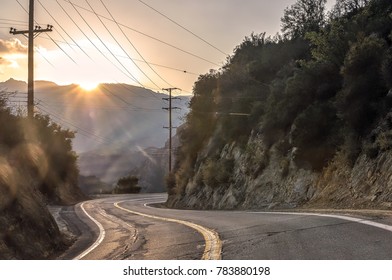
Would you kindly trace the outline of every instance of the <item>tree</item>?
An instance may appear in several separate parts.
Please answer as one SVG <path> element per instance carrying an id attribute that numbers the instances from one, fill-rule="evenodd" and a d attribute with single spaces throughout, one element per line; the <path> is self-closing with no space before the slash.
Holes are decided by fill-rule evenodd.
<path id="1" fill-rule="evenodd" d="M 307 32 L 318 31 L 324 25 L 325 21 L 326 0 L 299 0 L 294 4 L 284 10 L 284 15 L 281 19 L 282 23 L 282 31 L 286 37 L 293 38 L 303 37 Z"/>
<path id="2" fill-rule="evenodd" d="M 371 0 L 337 0 L 335 5 L 332 10 L 332 18 L 337 18 L 351 13 L 355 13 L 360 9 L 367 5 L 370 1 Z"/>
<path id="3" fill-rule="evenodd" d="M 364 132 L 375 119 L 382 109 L 377 103 L 381 97 L 385 96 L 387 91 L 382 73 L 382 60 L 383 56 L 386 52 L 386 43 L 383 39 L 372 35 L 361 39 L 352 45 L 346 56 L 342 70 L 341 69 L 344 80 L 344 84 L 343 88 L 339 93 L 337 97 L 337 105 L 340 115 L 347 125 L 360 135 Z"/>
<path id="4" fill-rule="evenodd" d="M 135 193 L 139 193 L 142 187 L 138 186 L 139 178 L 135 176 L 127 176 L 119 179 L 116 186 L 113 191 L 113 194 L 118 194 Z"/>

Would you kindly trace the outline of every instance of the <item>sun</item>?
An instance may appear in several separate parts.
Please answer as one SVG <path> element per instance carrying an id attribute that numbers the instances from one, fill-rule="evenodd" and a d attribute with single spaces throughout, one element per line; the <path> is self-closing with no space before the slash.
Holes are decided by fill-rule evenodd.
<path id="1" fill-rule="evenodd" d="M 79 87 L 86 91 L 91 91 L 95 89 L 99 86 L 99 83 L 93 82 L 81 82 L 80 84 L 79 82 Z"/>

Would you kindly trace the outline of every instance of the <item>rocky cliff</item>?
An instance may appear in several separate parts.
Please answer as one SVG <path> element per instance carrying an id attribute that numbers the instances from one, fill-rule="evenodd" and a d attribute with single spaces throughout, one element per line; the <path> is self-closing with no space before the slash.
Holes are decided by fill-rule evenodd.
<path id="1" fill-rule="evenodd" d="M 245 146 L 234 142 L 228 143 L 215 156 L 215 163 L 225 168 L 229 166 L 229 170 L 214 170 L 215 180 L 211 180 L 207 172 L 209 162 L 204 156 L 209 153 L 207 146 L 198 159 L 194 175 L 189 181 L 181 194 L 171 195 L 166 205 L 170 207 L 205 209 L 260 209 L 305 207 L 320 208 L 367 208 L 390 209 L 392 205 L 392 151 L 388 149 L 376 155 L 369 155 L 369 151 L 360 153 L 354 164 L 350 163 L 345 152 L 340 150 L 322 171 L 316 171 L 303 165 L 296 157 L 296 147 L 282 152 L 281 143 L 268 148 L 263 141 L 262 133 L 254 131 Z M 363 145 L 368 147 L 369 143 L 364 141 Z"/>

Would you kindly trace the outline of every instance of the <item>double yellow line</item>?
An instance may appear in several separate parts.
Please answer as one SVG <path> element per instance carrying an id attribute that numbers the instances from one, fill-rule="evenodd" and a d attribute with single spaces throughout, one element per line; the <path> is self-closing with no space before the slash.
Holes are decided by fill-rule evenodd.
<path id="1" fill-rule="evenodd" d="M 123 207 L 118 204 L 126 201 L 119 202 L 115 203 L 114 202 L 114 206 L 124 211 L 137 215 L 153 219 L 180 224 L 184 225 L 193 229 L 201 233 L 205 241 L 205 249 L 201 260 L 220 260 L 222 251 L 222 243 L 217 232 L 215 231 L 191 222 L 176 219 L 160 217 L 160 216 L 151 215 L 134 211 Z"/>

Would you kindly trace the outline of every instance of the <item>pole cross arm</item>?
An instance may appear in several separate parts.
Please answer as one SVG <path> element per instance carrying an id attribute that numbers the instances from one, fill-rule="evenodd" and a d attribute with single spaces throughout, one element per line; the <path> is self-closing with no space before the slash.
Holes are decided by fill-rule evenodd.
<path id="1" fill-rule="evenodd" d="M 52 32 L 53 30 L 53 26 L 51 25 L 47 25 L 47 28 L 43 28 L 40 26 L 36 26 L 34 30 L 33 29 L 33 33 L 39 33 L 48 32 Z M 28 30 L 18 30 L 14 28 L 10 28 L 10 34 L 17 35 L 23 34 L 21 35 L 29 34 L 30 31 Z"/>

